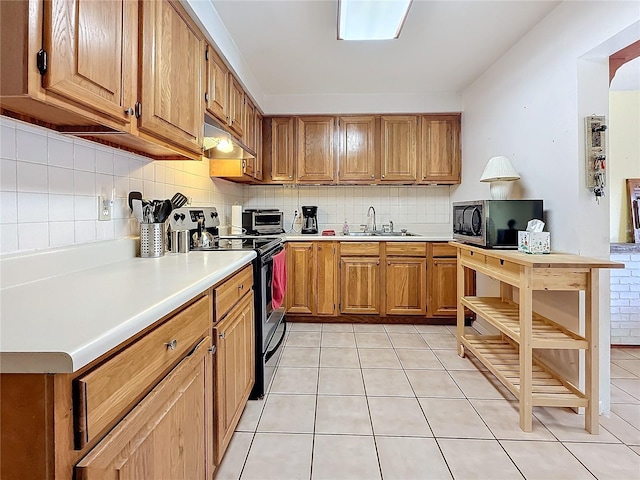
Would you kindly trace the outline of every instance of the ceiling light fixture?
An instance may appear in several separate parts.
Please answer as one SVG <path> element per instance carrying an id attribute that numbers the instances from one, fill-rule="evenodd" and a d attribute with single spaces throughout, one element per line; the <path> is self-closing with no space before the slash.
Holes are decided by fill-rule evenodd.
<path id="1" fill-rule="evenodd" d="M 398 38 L 411 4 L 413 0 L 338 0 L 338 40 L 382 40 Z"/>

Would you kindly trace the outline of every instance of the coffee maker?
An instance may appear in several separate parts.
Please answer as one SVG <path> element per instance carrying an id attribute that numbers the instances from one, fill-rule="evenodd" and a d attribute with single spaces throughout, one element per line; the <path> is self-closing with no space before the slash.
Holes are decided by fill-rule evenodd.
<path id="1" fill-rule="evenodd" d="M 318 234 L 317 213 L 318 206 L 302 206 L 303 220 L 301 234 Z"/>

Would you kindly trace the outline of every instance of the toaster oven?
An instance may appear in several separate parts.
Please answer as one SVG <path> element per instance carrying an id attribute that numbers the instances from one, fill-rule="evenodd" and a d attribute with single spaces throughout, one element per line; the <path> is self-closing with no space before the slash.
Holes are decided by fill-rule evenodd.
<path id="1" fill-rule="evenodd" d="M 271 235 L 284 233 L 284 217 L 283 212 L 276 209 L 246 209 L 242 215 L 242 226 L 247 235 Z"/>

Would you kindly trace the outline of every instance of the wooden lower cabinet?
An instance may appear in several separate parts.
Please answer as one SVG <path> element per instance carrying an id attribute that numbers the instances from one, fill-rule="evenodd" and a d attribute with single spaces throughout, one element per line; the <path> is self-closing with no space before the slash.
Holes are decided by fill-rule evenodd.
<path id="1" fill-rule="evenodd" d="M 174 480 L 189 480 L 212 478 L 208 471 L 207 450 L 211 440 L 210 428 L 206 428 L 206 419 L 210 419 L 211 389 L 209 384 L 211 365 L 211 356 L 208 351 L 211 339 L 206 336 L 190 354 L 186 356 L 164 380 L 159 384 L 85 457 L 76 466 L 75 471 L 77 480 L 116 478 L 121 480 L 145 478 L 170 478 Z"/>
<path id="2" fill-rule="evenodd" d="M 144 331 L 139 333 L 112 351 L 74 373 L 37 374 L 21 373 L 0 375 L 0 472 L 3 479 L 82 480 L 91 479 L 154 479 L 158 478 L 211 480 L 213 475 L 213 385 L 211 344 L 212 302 L 207 291 Z"/>
<path id="3" fill-rule="evenodd" d="M 444 317 L 455 317 L 457 313 L 457 264 L 456 249 L 444 242 L 434 242 L 428 244 L 427 293 L 427 316 L 435 318 Z M 467 295 L 475 295 L 475 271 L 465 268 L 465 289 Z"/>
<path id="4" fill-rule="evenodd" d="M 379 257 L 340 257 L 340 281 L 340 313 L 345 314 L 380 314 L 380 261 Z"/>
<path id="5" fill-rule="evenodd" d="M 391 315 L 426 315 L 426 294 L 427 275 L 426 268 L 427 262 L 426 258 L 404 257 L 387 257 L 386 266 L 386 314 Z"/>
<path id="6" fill-rule="evenodd" d="M 234 432 L 247 401 L 255 379 L 255 357 L 254 318 L 253 291 L 249 291 L 229 313 L 213 327 L 214 341 L 216 348 L 216 360 L 214 376 L 215 385 L 214 402 L 215 464 L 219 465 Z"/>
<path id="7" fill-rule="evenodd" d="M 320 241 L 318 242 L 292 242 L 287 244 L 287 291 L 286 298 L 287 312 L 291 314 L 324 315 L 335 315 L 337 311 L 337 275 L 336 246 L 334 242 Z"/>

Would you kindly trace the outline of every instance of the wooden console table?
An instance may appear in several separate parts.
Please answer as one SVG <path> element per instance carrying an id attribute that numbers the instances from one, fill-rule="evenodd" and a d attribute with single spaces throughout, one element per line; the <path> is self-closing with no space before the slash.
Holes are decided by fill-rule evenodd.
<path id="1" fill-rule="evenodd" d="M 598 268 L 624 268 L 624 264 L 569 254 L 554 253 L 543 255 L 530 255 L 511 250 L 488 250 L 456 242 L 450 243 L 457 248 L 457 274 L 458 304 L 457 327 L 458 354 L 464 358 L 465 348 L 476 357 L 504 384 L 519 401 L 520 428 L 526 432 L 532 431 L 532 407 L 537 406 L 586 407 L 585 429 L 593 434 L 598 434 L 599 422 L 598 276 Z M 585 291 L 585 320 L 584 337 L 532 311 L 532 294 L 534 290 Z M 585 349 L 585 389 L 582 391 L 538 359 L 533 358 L 533 349 Z M 500 297 L 472 297 L 464 295 L 465 267 L 500 281 Z M 499 330 L 499 335 L 476 335 L 464 334 L 464 307 L 467 307 Z M 518 288 L 517 304 L 509 298 L 513 287 Z"/>

